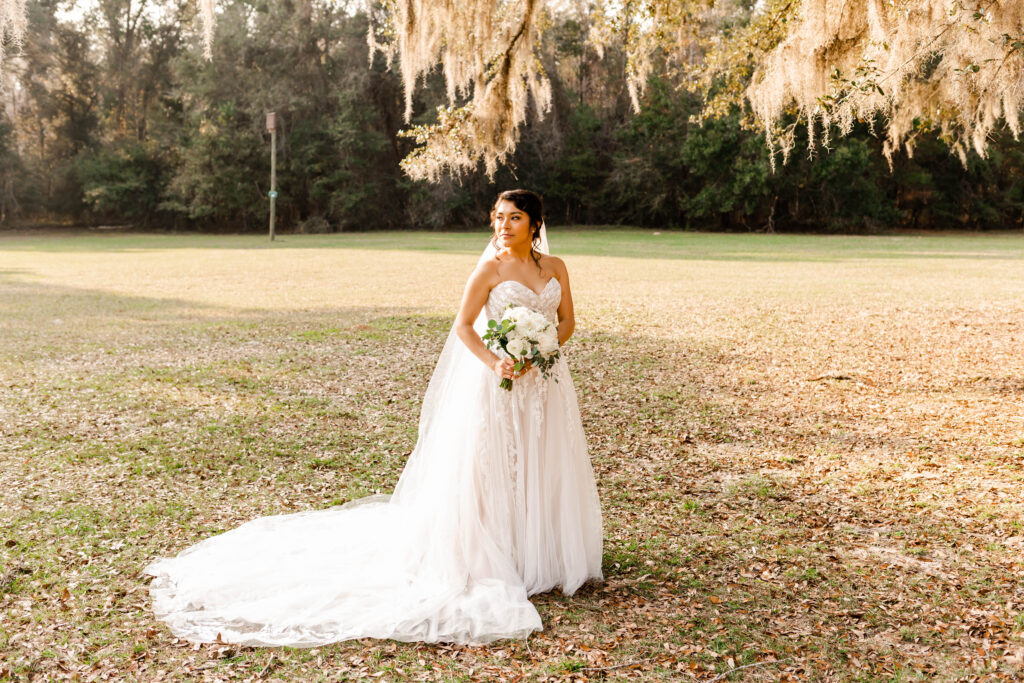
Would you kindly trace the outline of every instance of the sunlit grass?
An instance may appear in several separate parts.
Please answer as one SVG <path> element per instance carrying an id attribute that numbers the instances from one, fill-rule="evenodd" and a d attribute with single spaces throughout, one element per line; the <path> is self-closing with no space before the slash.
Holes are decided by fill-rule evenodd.
<path id="1" fill-rule="evenodd" d="M 324 507 L 392 488 L 415 439 L 419 400 L 486 234 L 384 233 L 284 237 L 272 244 L 259 236 L 103 235 L 0 236 L 0 677 L 196 678 L 205 675 L 320 680 L 373 675 L 453 679 L 572 677 L 708 678 L 745 663 L 764 663 L 733 676 L 734 680 L 777 680 L 782 672 L 813 679 L 877 680 L 903 670 L 951 679 L 969 672 L 1010 671 L 1024 641 L 1017 581 L 1024 544 L 1024 427 L 1019 420 L 1024 394 L 1024 240 L 1023 236 L 853 237 L 553 231 L 552 244 L 569 266 L 579 322 L 569 354 L 604 507 L 606 584 L 569 597 L 537 596 L 546 630 L 529 640 L 481 648 L 453 648 L 363 641 L 307 651 L 188 646 L 174 641 L 148 611 L 142 565 L 257 515 Z"/>

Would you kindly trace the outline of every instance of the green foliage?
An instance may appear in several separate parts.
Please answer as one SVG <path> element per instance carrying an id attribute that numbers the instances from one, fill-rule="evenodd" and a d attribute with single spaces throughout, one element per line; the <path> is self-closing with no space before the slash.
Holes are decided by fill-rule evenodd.
<path id="1" fill-rule="evenodd" d="M 0 118 L 0 223 L 7 221 L 9 217 L 17 215 L 20 210 L 19 197 L 24 197 L 29 189 L 26 185 L 24 167 L 15 147 L 13 128 L 6 118 Z"/>
<path id="2" fill-rule="evenodd" d="M 931 136 L 919 142 L 913 158 L 896 159 L 893 175 L 898 194 L 897 200 L 904 212 L 904 223 L 913 228 L 926 229 L 941 226 L 951 229 L 1003 229 L 1020 226 L 1024 210 L 1024 149 L 1005 132 L 991 140 L 988 160 L 970 156 L 966 170 L 941 142 Z"/>
<path id="3" fill-rule="evenodd" d="M 641 111 L 618 129 L 617 134 L 618 147 L 615 152 L 607 188 L 613 210 L 624 214 L 626 222 L 644 225 L 680 226 L 684 187 L 690 174 L 680 154 L 689 133 L 689 126 L 685 123 L 691 110 L 689 96 L 676 93 L 667 81 L 656 79 L 651 83 Z"/>
<path id="4" fill-rule="evenodd" d="M 737 107 L 701 124 L 692 122 L 707 104 L 703 96 L 687 91 L 666 63 L 655 69 L 637 113 L 632 111 L 621 77 L 626 62 L 623 46 L 613 40 L 600 58 L 586 42 L 586 24 L 557 15 L 540 59 L 552 83 L 552 109 L 542 117 L 533 111 L 510 164 L 491 181 L 481 172 L 432 184 L 410 181 L 398 167 L 412 143 L 396 134 L 404 125 L 401 83 L 379 56 L 367 63 L 367 16 L 321 0 L 269 3 L 262 0 L 232 0 L 221 4 L 213 60 L 204 60 L 188 30 L 192 16 L 182 9 L 142 17 L 127 0 L 99 0 L 80 25 L 59 22 L 52 3 L 33 3 L 30 13 L 33 36 L 16 68 L 24 90 L 18 118 L 0 132 L 0 221 L 24 219 L 119 223 L 206 230 L 264 230 L 267 222 L 270 136 L 263 125 L 265 112 L 277 111 L 278 227 L 284 231 L 325 232 L 344 230 L 482 228 L 496 192 L 516 186 L 538 190 L 545 198 L 549 224 L 625 224 L 694 230 L 860 232 L 893 228 L 981 230 L 1020 227 L 1024 206 L 1024 151 L 1006 135 L 992 139 L 989 159 L 972 158 L 965 170 L 933 133 L 922 133 L 913 159 L 897 156 L 891 170 L 880 155 L 881 144 L 865 126 L 834 140 L 813 159 L 795 158 L 773 173 L 762 135 L 742 125 L 746 115 Z M 411 124 L 432 124 L 436 106 L 446 101 L 443 77 L 433 72 L 417 92 Z"/>
<path id="5" fill-rule="evenodd" d="M 167 200 L 160 204 L 159 209 L 180 213 L 190 219 L 208 223 L 230 224 L 240 222 L 243 228 L 258 224 L 261 219 L 263 194 L 258 184 L 259 180 L 269 177 L 269 161 L 266 157 L 266 145 L 254 129 L 255 125 L 247 111 L 242 111 L 234 101 L 225 101 L 198 122 L 197 131 L 189 137 L 181 153 L 181 162 L 168 189 Z"/>
<path id="6" fill-rule="evenodd" d="M 392 171 L 398 158 L 387 132 L 378 128 L 375 109 L 348 90 L 343 90 L 338 96 L 338 109 L 326 126 L 314 119 L 301 119 L 292 134 L 291 156 L 283 178 L 285 184 L 306 188 L 307 213 L 324 217 L 331 226 L 339 230 L 369 230 L 399 227 L 403 218 L 400 205 L 382 205 L 381 199 L 398 193 L 398 176 Z"/>
<path id="7" fill-rule="evenodd" d="M 725 225 L 729 220 L 748 229 L 754 228 L 748 221 L 758 218 L 770 198 L 772 177 L 767 159 L 766 150 L 760 140 L 742 131 L 734 117 L 707 122 L 701 127 L 693 127 L 683 143 L 680 153 L 680 164 L 689 170 L 689 182 L 684 190 L 680 206 L 686 218 L 687 227 L 698 228 L 716 220 L 721 223 L 715 227 L 732 227 Z"/>
<path id="8" fill-rule="evenodd" d="M 607 177 L 610 147 L 604 131 L 605 125 L 593 108 L 584 102 L 570 112 L 562 152 L 554 163 L 550 179 L 543 188 L 546 198 L 561 203 L 564 207 L 564 221 L 569 222 L 588 222 L 594 219 L 594 210 L 602 204 L 602 185 Z"/>
<path id="9" fill-rule="evenodd" d="M 166 175 L 169 165 L 154 146 L 137 143 L 129 143 L 117 148 L 98 148 L 87 150 L 75 159 L 75 172 L 83 190 L 83 203 L 88 211 L 98 218 L 124 219 L 139 223 L 146 224 L 159 215 L 161 201 L 166 182 Z"/>

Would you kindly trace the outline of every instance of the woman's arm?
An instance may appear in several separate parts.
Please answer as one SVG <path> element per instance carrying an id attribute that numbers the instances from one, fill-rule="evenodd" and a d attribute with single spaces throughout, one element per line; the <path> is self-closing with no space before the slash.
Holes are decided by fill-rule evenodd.
<path id="1" fill-rule="evenodd" d="M 469 277 L 455 322 L 455 331 L 459 338 L 473 354 L 500 377 L 514 379 L 513 360 L 507 358 L 500 358 L 488 348 L 474 328 L 473 323 L 485 304 L 493 282 L 497 277 L 495 266 L 484 263 Z"/>
<path id="2" fill-rule="evenodd" d="M 555 274 L 560 283 L 562 295 L 557 311 L 558 319 L 558 337 L 559 345 L 564 344 L 573 334 L 575 327 L 574 311 L 567 269 L 563 261 L 556 257 L 551 257 L 553 262 Z"/>

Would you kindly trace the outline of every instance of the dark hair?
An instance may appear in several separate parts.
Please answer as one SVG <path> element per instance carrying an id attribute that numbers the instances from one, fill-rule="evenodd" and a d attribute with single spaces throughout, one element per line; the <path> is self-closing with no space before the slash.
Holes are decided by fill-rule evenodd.
<path id="1" fill-rule="evenodd" d="M 495 201 L 490 212 L 490 219 L 492 230 L 494 223 L 497 205 L 504 200 L 511 202 L 518 209 L 526 213 L 530 221 L 532 243 L 531 250 L 531 257 L 540 268 L 537 254 L 536 246 L 540 239 L 540 232 L 541 226 L 544 221 L 543 202 L 541 196 L 531 191 L 522 189 L 514 189 L 501 192 Z M 492 244 L 495 239 L 492 234 Z"/>

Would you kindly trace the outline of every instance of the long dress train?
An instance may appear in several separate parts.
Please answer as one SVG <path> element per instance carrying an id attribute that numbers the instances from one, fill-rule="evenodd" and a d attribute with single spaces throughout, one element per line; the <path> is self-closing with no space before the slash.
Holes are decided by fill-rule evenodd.
<path id="1" fill-rule="evenodd" d="M 588 579 L 601 579 L 602 537 L 600 506 L 571 378 L 563 360 L 558 361 L 549 380 L 533 370 L 515 381 L 512 392 L 499 388 L 497 377 L 456 340 L 457 352 L 443 355 L 424 399 L 418 440 L 392 496 L 372 496 L 330 509 L 259 518 L 202 541 L 171 558 L 159 558 L 143 570 L 154 577 L 150 589 L 154 612 L 178 636 L 193 641 L 307 647 L 361 637 L 430 642 L 483 643 L 501 638 L 524 637 L 543 625 L 528 596 L 558 587 L 570 596 Z M 560 283 L 552 278 L 539 294 L 517 281 L 504 281 L 491 290 L 485 309 L 488 318 L 499 318 L 508 303 L 529 306 L 554 320 L 561 295 Z"/>

